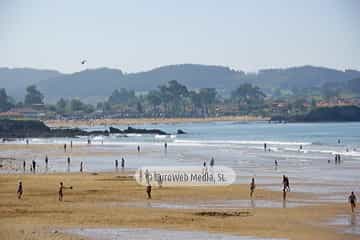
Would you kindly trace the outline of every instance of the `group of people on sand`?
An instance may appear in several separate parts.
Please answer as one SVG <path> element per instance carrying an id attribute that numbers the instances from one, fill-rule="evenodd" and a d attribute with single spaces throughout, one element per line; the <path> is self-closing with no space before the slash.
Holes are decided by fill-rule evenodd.
<path id="1" fill-rule="evenodd" d="M 121 168 L 124 169 L 125 167 L 125 161 L 124 157 L 122 157 L 121 162 Z M 118 170 L 119 166 L 119 161 L 117 160 L 115 160 L 115 169 Z"/>
<path id="2" fill-rule="evenodd" d="M 60 182 L 59 186 L 58 195 L 58 199 L 59 201 L 63 201 L 63 193 L 64 189 L 73 189 L 73 187 L 72 186 L 66 187 L 68 186 L 64 186 L 63 182 Z M 22 196 L 24 191 L 22 181 L 19 181 L 17 191 L 17 195 L 18 199 L 22 199 Z"/>
<path id="3" fill-rule="evenodd" d="M 285 202 L 286 198 L 286 193 L 289 192 L 290 192 L 290 188 L 289 179 L 286 175 L 283 175 L 283 182 L 282 180 L 283 186 L 283 199 Z M 349 204 L 350 202 L 351 211 L 354 212 L 356 207 L 357 200 L 356 196 L 354 192 L 351 192 L 350 196 L 348 198 Z M 252 198 L 256 187 L 255 180 L 254 176 L 251 180 L 250 187 L 250 198 Z"/>

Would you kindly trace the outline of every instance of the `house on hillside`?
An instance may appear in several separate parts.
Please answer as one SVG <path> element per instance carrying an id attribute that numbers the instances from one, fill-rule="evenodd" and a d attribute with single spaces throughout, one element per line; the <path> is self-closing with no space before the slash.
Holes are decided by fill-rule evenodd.
<path id="1" fill-rule="evenodd" d="M 45 111 L 40 110 L 36 110 L 32 108 L 14 108 L 12 109 L 8 110 L 10 111 L 0 113 L 0 118 L 17 119 L 40 119 L 46 116 Z"/>

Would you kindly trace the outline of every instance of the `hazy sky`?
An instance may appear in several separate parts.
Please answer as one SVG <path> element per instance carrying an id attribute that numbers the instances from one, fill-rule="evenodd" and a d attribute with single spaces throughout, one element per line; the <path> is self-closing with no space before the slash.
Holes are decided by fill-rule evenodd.
<path id="1" fill-rule="evenodd" d="M 85 68 L 80 63 L 81 59 L 88 59 L 87 68 L 106 67 L 119 68 L 126 72 L 146 70 L 163 65 L 182 63 L 196 63 L 228 66 L 235 69 L 253 71 L 263 68 L 296 66 L 308 64 L 342 69 L 349 68 L 360 69 L 360 1 L 352 0 L 265 1 L 195 0 L 142 0 L 131 0 L 126 1 L 116 0 L 92 1 L 87 0 L 0 0 L 0 67 L 28 67 L 56 69 L 65 72 L 79 71 Z"/>

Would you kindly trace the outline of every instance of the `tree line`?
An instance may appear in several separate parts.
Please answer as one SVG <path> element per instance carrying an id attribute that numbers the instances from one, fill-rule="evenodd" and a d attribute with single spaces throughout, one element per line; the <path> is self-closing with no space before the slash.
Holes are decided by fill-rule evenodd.
<path id="1" fill-rule="evenodd" d="M 271 102 L 282 101 L 287 102 L 287 107 L 283 110 L 285 114 L 293 113 L 297 114 L 302 113 L 316 107 L 316 103 L 321 100 L 328 100 L 335 99 L 341 95 L 353 96 L 360 93 L 360 79 L 355 79 L 344 83 L 327 83 L 321 88 L 311 88 L 293 89 L 291 93 L 279 89 L 272 94 L 270 99 L 260 88 L 249 83 L 242 84 L 226 96 L 219 94 L 218 90 L 214 88 L 189 89 L 175 80 L 172 80 L 146 93 L 137 93 L 133 90 L 129 90 L 124 88 L 114 90 L 110 96 L 105 100 L 93 105 L 85 103 L 79 99 L 68 99 L 62 98 L 55 104 L 44 104 L 44 95 L 33 85 L 26 88 L 26 94 L 23 102 L 17 102 L 7 94 L 5 89 L 0 89 L 0 112 L 6 111 L 14 107 L 19 107 L 39 105 L 43 104 L 48 112 L 61 115 L 88 114 L 110 115 L 115 114 L 119 116 L 145 117 L 202 117 L 222 115 L 245 115 L 249 114 L 264 115 L 270 115 L 272 110 Z"/>
<path id="2" fill-rule="evenodd" d="M 47 110 L 63 115 L 83 112 L 89 114 L 97 111 L 106 114 L 121 112 L 122 113 L 130 113 L 155 117 L 165 117 L 200 116 L 204 117 L 217 114 L 217 107 L 229 104 L 236 105 L 239 110 L 246 109 L 247 111 L 261 106 L 264 102 L 265 94 L 257 87 L 250 84 L 243 84 L 233 91 L 228 99 L 219 95 L 216 89 L 212 88 L 203 88 L 195 90 L 189 90 L 186 86 L 181 84 L 175 80 L 172 80 L 167 83 L 159 87 L 144 94 L 136 94 L 135 91 L 126 89 L 115 89 L 109 97 L 105 101 L 99 102 L 95 105 L 87 104 L 78 99 L 66 99 L 62 98 L 55 104 L 45 104 Z M 26 94 L 23 102 L 16 103 L 12 98 L 7 95 L 5 89 L 0 89 L 0 111 L 6 111 L 14 107 L 18 107 L 38 105 L 44 104 L 44 95 L 33 85 L 26 88 Z"/>

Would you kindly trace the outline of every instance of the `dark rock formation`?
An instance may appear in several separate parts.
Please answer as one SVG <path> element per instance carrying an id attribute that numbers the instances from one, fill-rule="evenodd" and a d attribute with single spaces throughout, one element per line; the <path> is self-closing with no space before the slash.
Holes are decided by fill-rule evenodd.
<path id="1" fill-rule="evenodd" d="M 39 137 L 44 137 L 42 138 L 51 137 L 75 137 L 80 136 L 101 135 L 107 135 L 110 133 L 107 131 L 95 131 L 89 132 L 76 128 L 72 129 L 52 128 L 46 126 L 43 122 L 35 120 L 12 120 L 4 119 L 0 121 L 0 138 L 25 138 L 32 137 L 30 138 Z"/>
<path id="2" fill-rule="evenodd" d="M 111 127 L 109 129 L 111 134 L 115 133 L 128 134 L 150 134 L 165 135 L 169 135 L 169 134 L 161 130 L 157 129 L 140 129 L 134 128 L 129 126 L 127 129 L 122 130 L 117 128 Z"/>
<path id="3" fill-rule="evenodd" d="M 178 129 L 177 132 L 177 134 L 186 134 L 186 132 L 181 129 Z"/>

